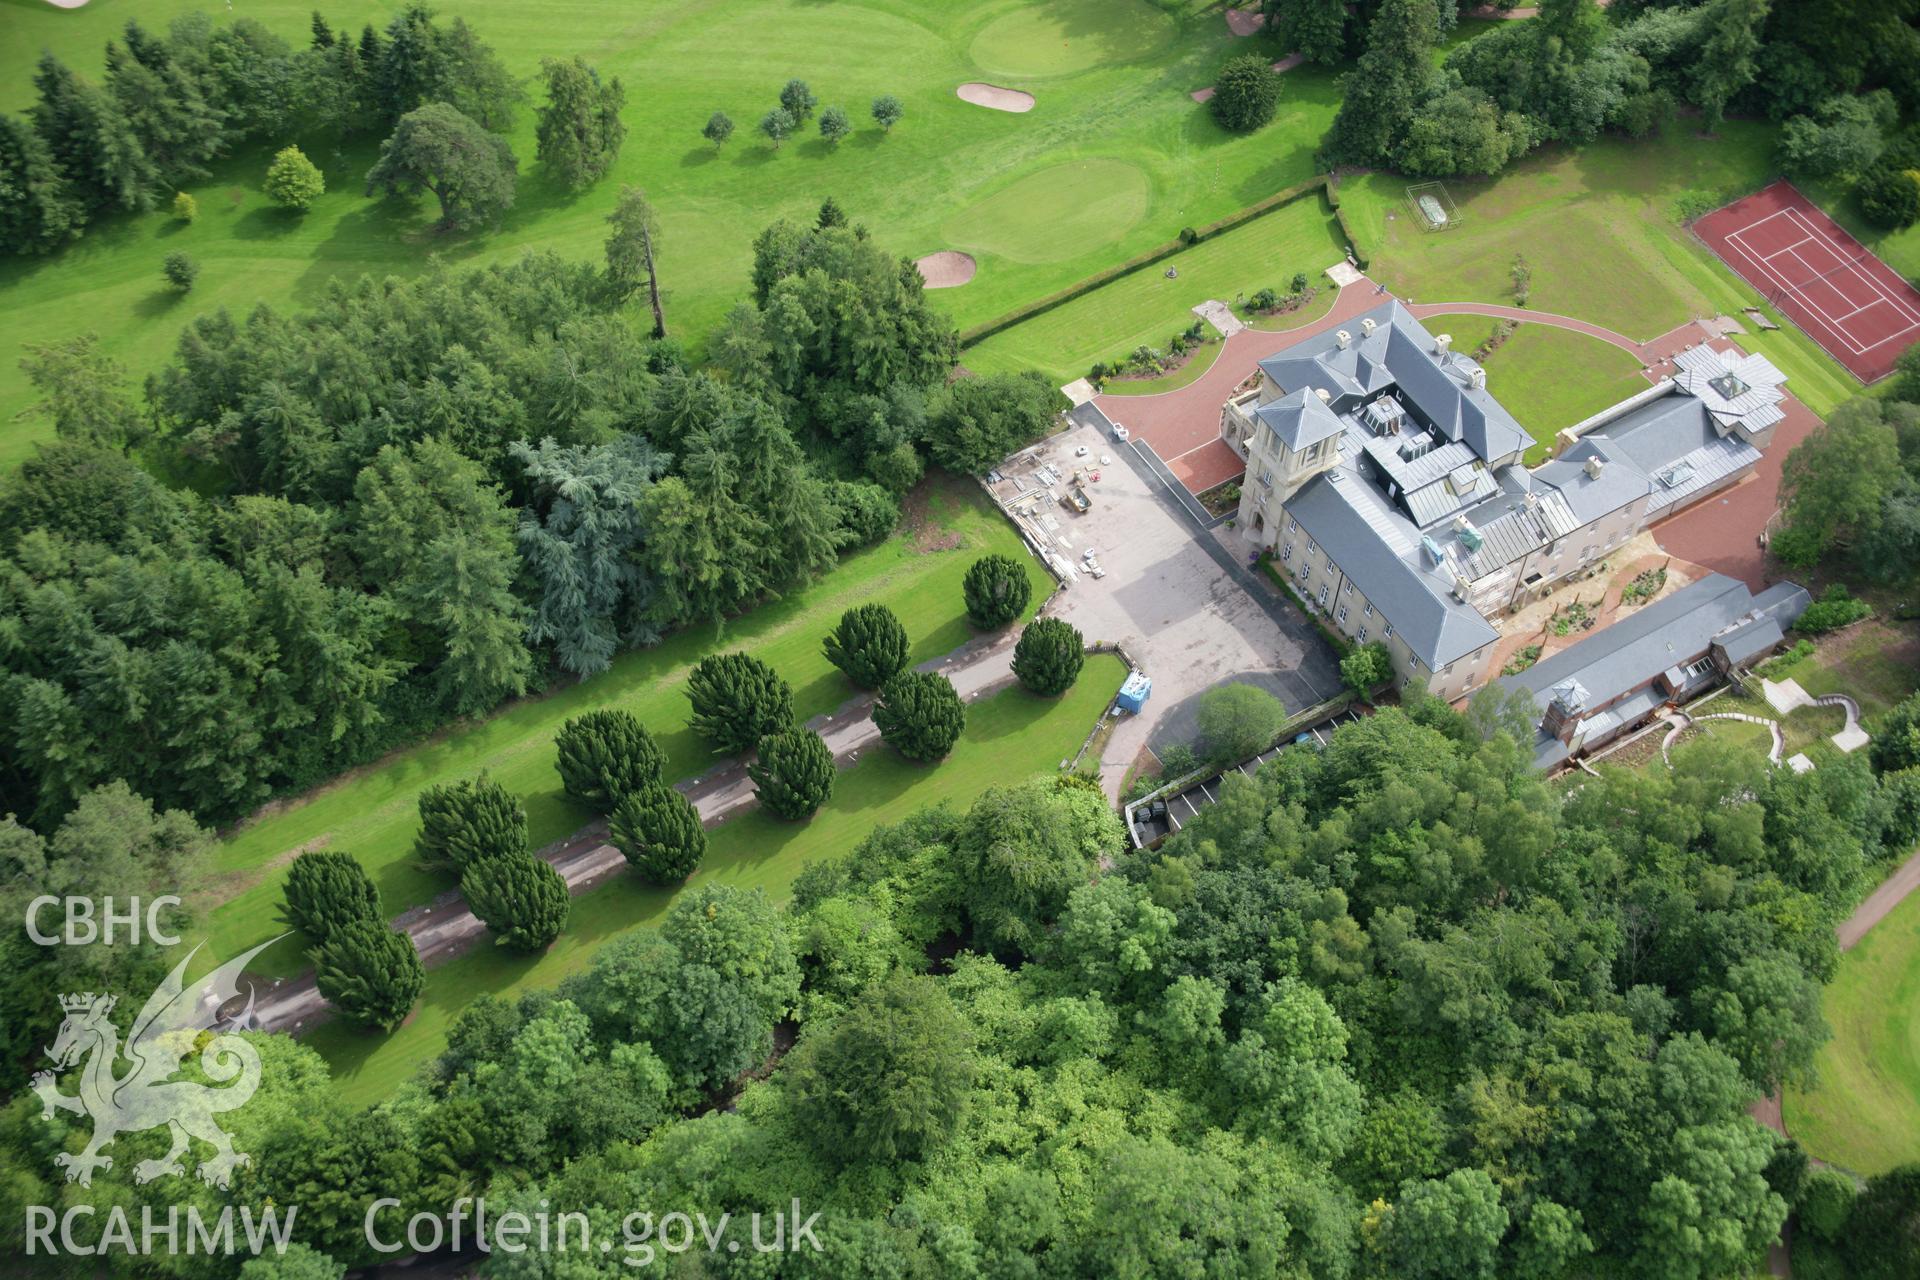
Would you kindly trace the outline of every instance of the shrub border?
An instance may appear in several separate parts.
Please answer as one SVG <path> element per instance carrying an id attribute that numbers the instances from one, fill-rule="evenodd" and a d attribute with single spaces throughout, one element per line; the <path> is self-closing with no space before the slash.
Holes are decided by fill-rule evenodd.
<path id="1" fill-rule="evenodd" d="M 1368 264 L 1342 213 L 1332 177 L 1322 175 L 1285 189 L 1204 226 L 1193 229 L 1191 239 L 1178 237 L 1052 293 L 961 333 L 960 346 L 964 350 L 990 337 L 1140 270 L 1156 264 L 1196 244 L 1243 225 L 1318 190 L 1325 195 L 1336 222 L 1362 269 Z"/>

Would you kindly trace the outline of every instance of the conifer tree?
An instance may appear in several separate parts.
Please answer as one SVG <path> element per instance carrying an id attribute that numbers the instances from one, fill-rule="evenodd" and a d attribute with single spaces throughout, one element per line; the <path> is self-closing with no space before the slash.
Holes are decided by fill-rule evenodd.
<path id="1" fill-rule="evenodd" d="M 315 982 L 320 994 L 352 1019 L 383 1031 L 391 1031 L 407 1017 L 425 984 L 425 971 L 413 940 L 376 920 L 354 920 L 333 931 L 325 942 L 314 950 Z"/>
<path id="2" fill-rule="evenodd" d="M 707 836 L 694 806 L 679 792 L 663 784 L 653 784 L 623 798 L 609 817 L 610 839 L 648 883 L 667 886 L 682 881 L 697 868 L 707 849 Z"/>
<path id="3" fill-rule="evenodd" d="M 348 853 L 336 850 L 313 850 L 297 856 L 288 872 L 282 919 L 318 943 L 324 943 L 338 928 L 358 920 L 381 921 L 381 906 L 378 890 L 357 859 Z"/>
<path id="4" fill-rule="evenodd" d="M 625 795 L 661 781 L 665 756 L 647 729 L 629 712 L 617 709 L 591 711 L 564 723 L 556 738 L 557 766 L 567 796 L 601 814 L 609 813 Z"/>
<path id="5" fill-rule="evenodd" d="M 1016 645 L 1012 666 L 1013 673 L 1027 689 L 1044 696 L 1054 696 L 1063 693 L 1075 683 L 1084 663 L 1084 642 L 1080 632 L 1062 618 L 1044 617 L 1035 620 L 1024 629 Z"/>
<path id="6" fill-rule="evenodd" d="M 740 754 L 769 734 L 784 731 L 793 724 L 792 689 L 770 666 L 742 652 L 733 652 L 701 658 L 688 677 L 687 692 L 692 708 L 689 725 L 710 741 L 721 754 Z"/>
<path id="7" fill-rule="evenodd" d="M 746 767 L 761 805 L 780 818 L 794 820 L 810 817 L 832 794 L 836 773 L 833 753 L 819 733 L 801 726 L 761 739 L 755 760 Z"/>
<path id="8" fill-rule="evenodd" d="M 871 603 L 856 606 L 846 611 L 823 643 L 823 651 L 828 660 L 858 686 L 868 689 L 877 689 L 906 666 L 909 658 L 909 641 L 904 627 L 892 610 L 882 604 Z"/>
<path id="9" fill-rule="evenodd" d="M 882 689 L 872 716 L 884 740 L 911 761 L 926 763 L 944 758 L 952 749 L 965 725 L 965 708 L 951 682 L 946 677 L 932 673 L 905 671 L 892 678 Z"/>
<path id="10" fill-rule="evenodd" d="M 563 932 L 570 912 L 570 895 L 564 879 L 550 863 L 523 852 L 512 856 L 484 859 L 469 864 L 462 873 L 460 886 L 470 908 L 497 936 L 497 944 L 529 953 L 545 949 Z"/>

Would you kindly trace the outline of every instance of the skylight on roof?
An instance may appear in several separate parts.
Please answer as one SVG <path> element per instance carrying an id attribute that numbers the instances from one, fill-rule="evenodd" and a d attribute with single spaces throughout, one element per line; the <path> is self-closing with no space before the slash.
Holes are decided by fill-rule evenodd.
<path id="1" fill-rule="evenodd" d="M 1732 372 L 1728 371 L 1709 379 L 1707 384 L 1724 399 L 1733 400 L 1746 393 L 1752 388 Z"/>

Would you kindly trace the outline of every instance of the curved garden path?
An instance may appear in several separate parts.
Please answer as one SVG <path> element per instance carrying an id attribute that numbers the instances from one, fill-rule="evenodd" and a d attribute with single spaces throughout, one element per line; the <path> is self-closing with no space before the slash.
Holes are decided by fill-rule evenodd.
<path id="1" fill-rule="evenodd" d="M 1600 325 L 1568 316 L 1509 305 L 1467 302 L 1408 304 L 1408 310 L 1418 319 L 1425 320 L 1431 317 L 1448 314 L 1468 314 L 1525 323 L 1532 323 L 1578 332 L 1604 341 L 1636 356 L 1645 365 L 1656 363 L 1682 346 L 1704 341 L 1707 336 L 1696 321 L 1690 321 L 1668 333 L 1646 342 L 1640 342 Z"/>
<path id="2" fill-rule="evenodd" d="M 1692 725 L 1715 720 L 1733 720 L 1765 726 L 1769 730 L 1772 743 L 1768 758 L 1771 764 L 1780 765 L 1784 746 L 1784 737 L 1778 721 L 1750 714 L 1733 712 L 1713 713 L 1695 716 L 1682 712 L 1676 712 L 1666 718 L 1670 727 L 1661 744 L 1662 758 L 1670 764 L 1670 751 L 1681 734 Z"/>

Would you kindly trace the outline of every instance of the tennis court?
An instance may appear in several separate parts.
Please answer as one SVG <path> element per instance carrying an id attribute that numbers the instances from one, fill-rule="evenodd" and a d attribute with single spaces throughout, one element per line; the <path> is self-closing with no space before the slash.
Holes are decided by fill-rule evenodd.
<path id="1" fill-rule="evenodd" d="M 1863 382 L 1871 383 L 1887 375 L 1904 349 L 1920 339 L 1920 292 L 1784 180 L 1700 218 L 1693 229 L 1729 266 Z"/>

